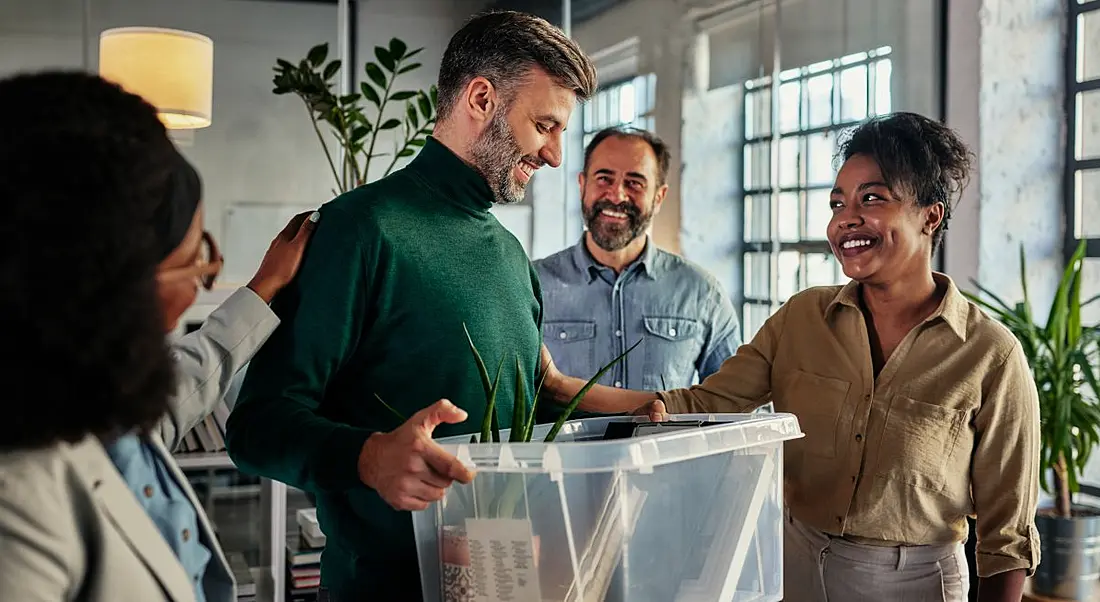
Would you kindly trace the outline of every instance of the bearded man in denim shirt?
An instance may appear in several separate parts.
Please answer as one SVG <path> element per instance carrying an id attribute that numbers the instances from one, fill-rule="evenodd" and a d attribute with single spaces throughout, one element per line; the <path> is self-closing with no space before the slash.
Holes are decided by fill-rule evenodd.
<path id="1" fill-rule="evenodd" d="M 647 232 L 666 195 L 670 155 L 665 143 L 651 132 L 632 128 L 608 128 L 596 134 L 585 150 L 584 170 L 578 175 L 586 232 L 576 245 L 534 262 L 542 284 L 544 303 L 543 335 L 546 346 L 561 373 L 587 379 L 641 338 L 644 342 L 600 380 L 601 384 L 638 390 L 663 390 L 686 387 L 716 371 L 741 343 L 739 325 L 732 303 L 715 278 L 683 258 L 657 248 Z"/>

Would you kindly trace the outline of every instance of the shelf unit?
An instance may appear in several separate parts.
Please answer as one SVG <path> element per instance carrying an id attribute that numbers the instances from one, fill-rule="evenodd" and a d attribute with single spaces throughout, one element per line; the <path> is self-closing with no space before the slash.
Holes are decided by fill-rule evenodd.
<path id="1" fill-rule="evenodd" d="M 259 496 L 260 519 L 266 533 L 259 541 L 259 557 L 265 561 L 260 567 L 254 567 L 252 573 L 257 587 L 256 602 L 285 602 L 286 591 L 285 574 L 285 563 L 287 528 L 287 487 L 284 483 L 261 477 L 259 490 L 249 486 L 222 488 L 209 487 L 205 497 L 206 510 L 212 522 L 216 520 L 215 503 L 221 498 Z M 178 453 L 173 456 L 189 479 L 205 470 L 209 478 L 218 471 L 237 470 L 236 466 L 225 451 L 212 453 Z"/>

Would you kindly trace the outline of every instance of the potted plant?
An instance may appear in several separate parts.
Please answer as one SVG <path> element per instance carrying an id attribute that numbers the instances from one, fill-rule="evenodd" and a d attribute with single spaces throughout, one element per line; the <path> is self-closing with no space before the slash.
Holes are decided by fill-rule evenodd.
<path id="1" fill-rule="evenodd" d="M 1092 540 L 1100 536 L 1100 510 L 1073 499 L 1080 490 L 1080 476 L 1100 438 L 1100 384 L 1097 380 L 1095 364 L 1100 358 L 1100 326 L 1082 324 L 1081 309 L 1098 298 L 1081 301 L 1082 273 L 1086 245 L 1082 241 L 1066 265 L 1044 325 L 1035 322 L 1028 294 L 1025 257 L 1021 246 L 1020 256 L 1023 301 L 1010 305 L 979 284 L 973 283 L 989 301 L 971 293 L 963 294 L 988 311 L 1018 337 L 1030 366 L 1038 389 L 1041 423 L 1040 467 L 1043 475 L 1041 482 L 1043 490 L 1053 496 L 1053 506 L 1040 508 L 1035 522 L 1043 545 L 1042 560 L 1031 583 L 1035 594 L 1082 601 L 1092 594 L 1095 578 Z"/>
<path id="2" fill-rule="evenodd" d="M 427 91 L 400 89 L 394 86 L 399 76 L 420 68 L 421 64 L 412 60 L 423 48 L 410 49 L 401 39 L 392 38 L 387 47 L 375 46 L 374 52 L 377 62 L 370 61 L 365 64 L 366 81 L 360 82 L 358 92 L 338 96 L 332 89 L 334 79 L 341 69 L 341 60 L 328 60 L 328 44 L 319 44 L 309 50 L 306 57 L 295 63 L 279 58 L 274 67 L 274 95 L 295 94 L 303 101 L 335 182 L 334 194 L 346 192 L 366 182 L 372 162 L 377 159 L 389 160 L 381 175 L 388 175 L 400 159 L 413 156 L 432 132 L 436 119 L 437 90 L 433 84 Z M 395 138 L 391 152 L 382 152 L 377 145 L 381 133 L 400 128 L 402 133 Z M 323 126 L 342 151 L 335 158 L 322 131 Z M 399 109 L 387 114 L 387 108 Z"/>

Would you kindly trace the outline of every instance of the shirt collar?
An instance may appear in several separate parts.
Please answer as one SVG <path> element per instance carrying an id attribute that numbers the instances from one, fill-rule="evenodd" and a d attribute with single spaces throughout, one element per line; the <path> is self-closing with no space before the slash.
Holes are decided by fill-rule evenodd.
<path id="1" fill-rule="evenodd" d="M 492 190 L 483 175 L 433 136 L 428 136 L 422 149 L 407 167 L 413 171 L 426 183 L 438 192 L 446 200 L 470 212 L 482 214 L 487 213 L 494 204 L 494 196 Z"/>
<path id="2" fill-rule="evenodd" d="M 947 324 L 961 341 L 966 341 L 967 323 L 969 312 L 969 304 L 950 277 L 943 273 L 933 272 L 933 279 L 938 284 L 947 284 L 947 289 L 943 299 L 938 307 L 923 323 L 927 324 L 935 320 L 942 320 Z M 827 319 L 838 306 L 848 306 L 860 312 L 859 291 L 859 284 L 854 280 L 847 283 L 830 302 L 825 309 L 824 314 Z"/>
<path id="3" fill-rule="evenodd" d="M 580 241 L 572 248 L 572 257 L 576 269 L 581 272 L 587 274 L 589 283 L 596 278 L 599 270 L 611 269 L 597 262 L 588 250 L 586 243 L 586 235 L 582 234 Z M 648 278 L 653 279 L 657 278 L 657 250 L 651 239 L 647 234 L 645 248 L 639 258 L 626 269 L 628 270 L 637 265 Z"/>

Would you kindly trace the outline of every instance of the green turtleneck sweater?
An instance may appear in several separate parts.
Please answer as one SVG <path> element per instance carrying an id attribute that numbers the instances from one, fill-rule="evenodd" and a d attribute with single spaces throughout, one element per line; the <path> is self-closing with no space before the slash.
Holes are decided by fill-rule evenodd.
<path id="1" fill-rule="evenodd" d="M 357 458 L 370 433 L 395 429 L 400 421 L 375 399 L 375 393 L 406 417 L 444 397 L 469 412 L 465 423 L 437 427 L 435 437 L 478 432 L 484 413 L 484 390 L 462 328 L 465 322 L 492 375 L 501 358 L 506 358 L 498 398 L 509 402 L 498 405 L 502 429 L 511 423 L 516 356 L 520 360 L 527 393 L 533 391 L 541 340 L 542 301 L 537 276 L 520 243 L 491 215 L 492 193 L 483 177 L 432 137 L 404 170 L 344 194 L 325 205 L 295 280 L 272 304 L 282 323 L 251 362 L 226 430 L 227 449 L 239 468 L 315 493 L 320 524 L 328 539 L 322 562 L 322 583 L 340 600 L 419 601 L 420 581 L 410 513 L 395 511 L 358 479 Z"/>

